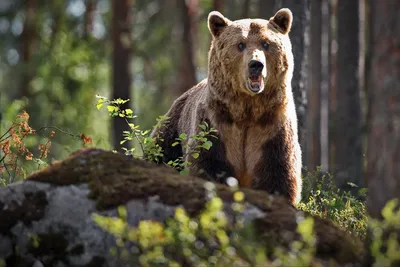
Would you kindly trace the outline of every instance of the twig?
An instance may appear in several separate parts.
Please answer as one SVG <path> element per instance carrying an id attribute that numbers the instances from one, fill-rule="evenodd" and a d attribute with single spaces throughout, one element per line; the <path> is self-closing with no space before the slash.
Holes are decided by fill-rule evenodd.
<path id="1" fill-rule="evenodd" d="M 0 137 L 0 142 L 1 142 L 11 137 L 11 134 L 5 137 L 4 137 L 10 130 L 7 131 L 7 132 Z"/>
<path id="2" fill-rule="evenodd" d="M 6 153 L 0 160 L 1 163 L 5 158 L 7 155 Z"/>
<path id="3" fill-rule="evenodd" d="M 10 132 L 14 125 L 14 124 L 0 137 L 0 141 L 4 140 L 3 139 L 3 138 L 4 136 Z M 5 139 L 10 138 L 8 137 L 6 138 L 4 138 Z"/>
<path id="4" fill-rule="evenodd" d="M 54 129 L 60 132 L 71 136 L 76 138 L 80 138 L 80 135 L 76 135 L 65 131 L 55 126 L 46 126 L 42 127 L 38 130 L 36 131 L 39 132 L 43 130 L 50 129 Z"/>
<path id="5" fill-rule="evenodd" d="M 146 154 L 143 143 L 141 141 L 137 135 L 137 134 L 134 129 L 131 129 L 135 136 L 135 137 L 139 143 L 140 146 L 142 150 L 144 158 L 146 155 Z M 124 118 L 127 124 L 129 125 L 129 122 L 126 117 Z"/>
<path id="6" fill-rule="evenodd" d="M 9 179 L 8 183 L 9 182 L 10 184 L 10 179 L 11 175 L 10 171 L 9 171 L 6 163 L 4 163 L 5 171 L 6 169 Z"/>
<path id="7" fill-rule="evenodd" d="M 8 136 L 2 139 L 0 139 L 0 143 L 1 142 L 11 137 L 11 135 Z"/>
<path id="8" fill-rule="evenodd" d="M 14 175 L 12 179 L 13 181 L 16 176 L 17 174 L 17 170 L 18 166 L 17 168 L 18 164 L 17 166 L 18 157 L 18 155 L 15 159 L 14 167 L 15 165 L 14 171 Z M 10 180 L 9 182 L 12 183 L 10 182 L 14 182 Z"/>

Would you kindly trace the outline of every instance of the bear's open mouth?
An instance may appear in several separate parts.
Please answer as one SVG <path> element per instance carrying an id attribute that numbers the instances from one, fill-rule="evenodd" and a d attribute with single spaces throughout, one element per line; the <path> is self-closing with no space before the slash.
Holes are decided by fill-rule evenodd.
<path id="1" fill-rule="evenodd" d="M 261 91 L 262 91 L 263 87 L 264 87 L 264 83 L 262 75 L 255 76 L 253 75 L 249 77 L 248 78 L 248 84 L 247 82 L 248 87 L 252 92 L 257 93 Z"/>

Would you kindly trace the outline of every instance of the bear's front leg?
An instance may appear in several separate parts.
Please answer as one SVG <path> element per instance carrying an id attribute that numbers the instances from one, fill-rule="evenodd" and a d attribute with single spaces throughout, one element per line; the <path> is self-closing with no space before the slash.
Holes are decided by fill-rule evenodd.
<path id="1" fill-rule="evenodd" d="M 296 204 L 300 201 L 301 195 L 301 188 L 302 184 L 301 175 L 301 153 L 296 134 L 293 134 L 293 129 L 290 127 L 283 127 L 274 137 L 266 142 L 263 146 L 263 158 L 256 167 L 255 171 L 255 175 L 257 178 L 253 183 L 253 188 L 266 191 L 272 194 L 275 193 L 285 196 L 289 199 L 292 204 Z"/>
<path id="2" fill-rule="evenodd" d="M 234 175 L 232 166 L 229 163 L 226 158 L 225 145 L 219 138 L 209 137 L 208 140 L 212 142 L 212 147 L 208 150 L 202 148 L 197 159 L 190 157 L 192 164 L 189 169 L 191 174 L 195 175 L 207 180 L 214 181 L 220 183 L 225 183 L 226 178 Z"/>

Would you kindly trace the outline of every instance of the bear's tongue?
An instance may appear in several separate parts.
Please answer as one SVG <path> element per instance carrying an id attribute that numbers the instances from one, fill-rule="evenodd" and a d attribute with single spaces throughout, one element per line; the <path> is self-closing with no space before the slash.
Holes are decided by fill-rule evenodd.
<path id="1" fill-rule="evenodd" d="M 250 76 L 249 78 L 251 86 L 253 87 L 257 87 L 255 86 L 259 87 L 261 85 L 262 81 L 262 76 Z"/>

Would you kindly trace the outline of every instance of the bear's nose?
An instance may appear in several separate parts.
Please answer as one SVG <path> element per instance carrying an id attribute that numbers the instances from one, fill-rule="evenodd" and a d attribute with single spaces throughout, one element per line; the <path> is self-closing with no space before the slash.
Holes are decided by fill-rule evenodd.
<path id="1" fill-rule="evenodd" d="M 254 75 L 256 76 L 261 75 L 261 73 L 264 67 L 264 65 L 261 61 L 257 60 L 251 60 L 248 65 L 249 69 L 250 75 Z"/>

